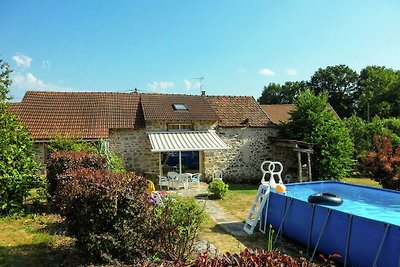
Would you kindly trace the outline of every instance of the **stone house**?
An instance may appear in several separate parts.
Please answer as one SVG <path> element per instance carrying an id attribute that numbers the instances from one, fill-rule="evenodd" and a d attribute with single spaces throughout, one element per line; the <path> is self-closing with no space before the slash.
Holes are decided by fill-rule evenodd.
<path id="1" fill-rule="evenodd" d="M 284 162 L 294 162 L 296 158 L 294 153 L 275 146 L 273 139 L 279 133 L 270 115 L 250 96 L 219 96 L 197 95 L 94 92 L 35 92 L 31 91 L 26 93 L 21 102 L 11 104 L 10 108 L 19 116 L 22 122 L 28 129 L 39 150 L 37 155 L 38 161 L 43 162 L 47 156 L 46 145 L 56 136 L 69 136 L 91 141 L 106 140 L 110 149 L 121 157 L 128 170 L 154 176 L 166 170 L 164 164 L 170 154 L 182 151 L 193 151 L 198 157 L 198 170 L 209 180 L 215 168 L 221 170 L 226 181 L 259 181 L 261 177 L 260 164 L 266 160 L 278 160 Z"/>

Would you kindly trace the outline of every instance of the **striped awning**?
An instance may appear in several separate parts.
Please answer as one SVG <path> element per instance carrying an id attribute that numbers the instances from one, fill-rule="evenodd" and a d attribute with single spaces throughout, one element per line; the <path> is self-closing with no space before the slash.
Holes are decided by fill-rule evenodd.
<path id="1" fill-rule="evenodd" d="M 152 148 L 151 151 L 154 152 L 181 151 L 193 151 L 216 150 L 229 149 L 229 148 L 214 131 L 171 131 L 167 132 L 147 132 L 151 143 Z"/>

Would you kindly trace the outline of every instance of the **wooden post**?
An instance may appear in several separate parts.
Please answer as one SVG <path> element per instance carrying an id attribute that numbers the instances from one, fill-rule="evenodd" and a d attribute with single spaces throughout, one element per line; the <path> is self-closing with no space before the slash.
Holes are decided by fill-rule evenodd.
<path id="1" fill-rule="evenodd" d="M 308 163 L 308 168 L 309 180 L 311 183 L 312 179 L 311 166 L 311 162 L 310 153 L 307 153 Z"/>
<path id="2" fill-rule="evenodd" d="M 297 151 L 298 157 L 298 164 L 299 180 L 301 184 L 302 182 L 302 169 L 301 156 L 301 152 L 299 151 Z"/>

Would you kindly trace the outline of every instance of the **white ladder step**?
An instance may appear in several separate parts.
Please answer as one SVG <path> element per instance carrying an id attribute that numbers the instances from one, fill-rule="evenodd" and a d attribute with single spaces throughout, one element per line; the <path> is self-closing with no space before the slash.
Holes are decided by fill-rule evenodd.
<path id="1" fill-rule="evenodd" d="M 253 204 L 243 227 L 243 230 L 250 235 L 253 234 L 255 228 L 258 222 L 264 206 L 270 191 L 270 187 L 266 185 L 260 185 L 256 196 L 254 200 Z"/>

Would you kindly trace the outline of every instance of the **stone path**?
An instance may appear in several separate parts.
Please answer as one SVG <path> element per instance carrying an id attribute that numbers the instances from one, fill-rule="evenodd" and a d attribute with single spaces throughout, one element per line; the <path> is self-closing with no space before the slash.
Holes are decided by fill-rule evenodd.
<path id="1" fill-rule="evenodd" d="M 207 183 L 201 183 L 199 184 L 195 183 L 191 183 L 189 189 L 185 190 L 184 189 L 169 191 L 171 193 L 176 193 L 179 195 L 186 197 L 195 197 L 200 206 L 204 207 L 206 212 L 228 233 L 235 237 L 243 237 L 248 235 L 242 230 L 243 226 L 243 221 L 239 221 L 228 214 L 214 201 L 208 199 L 207 194 Z"/>

